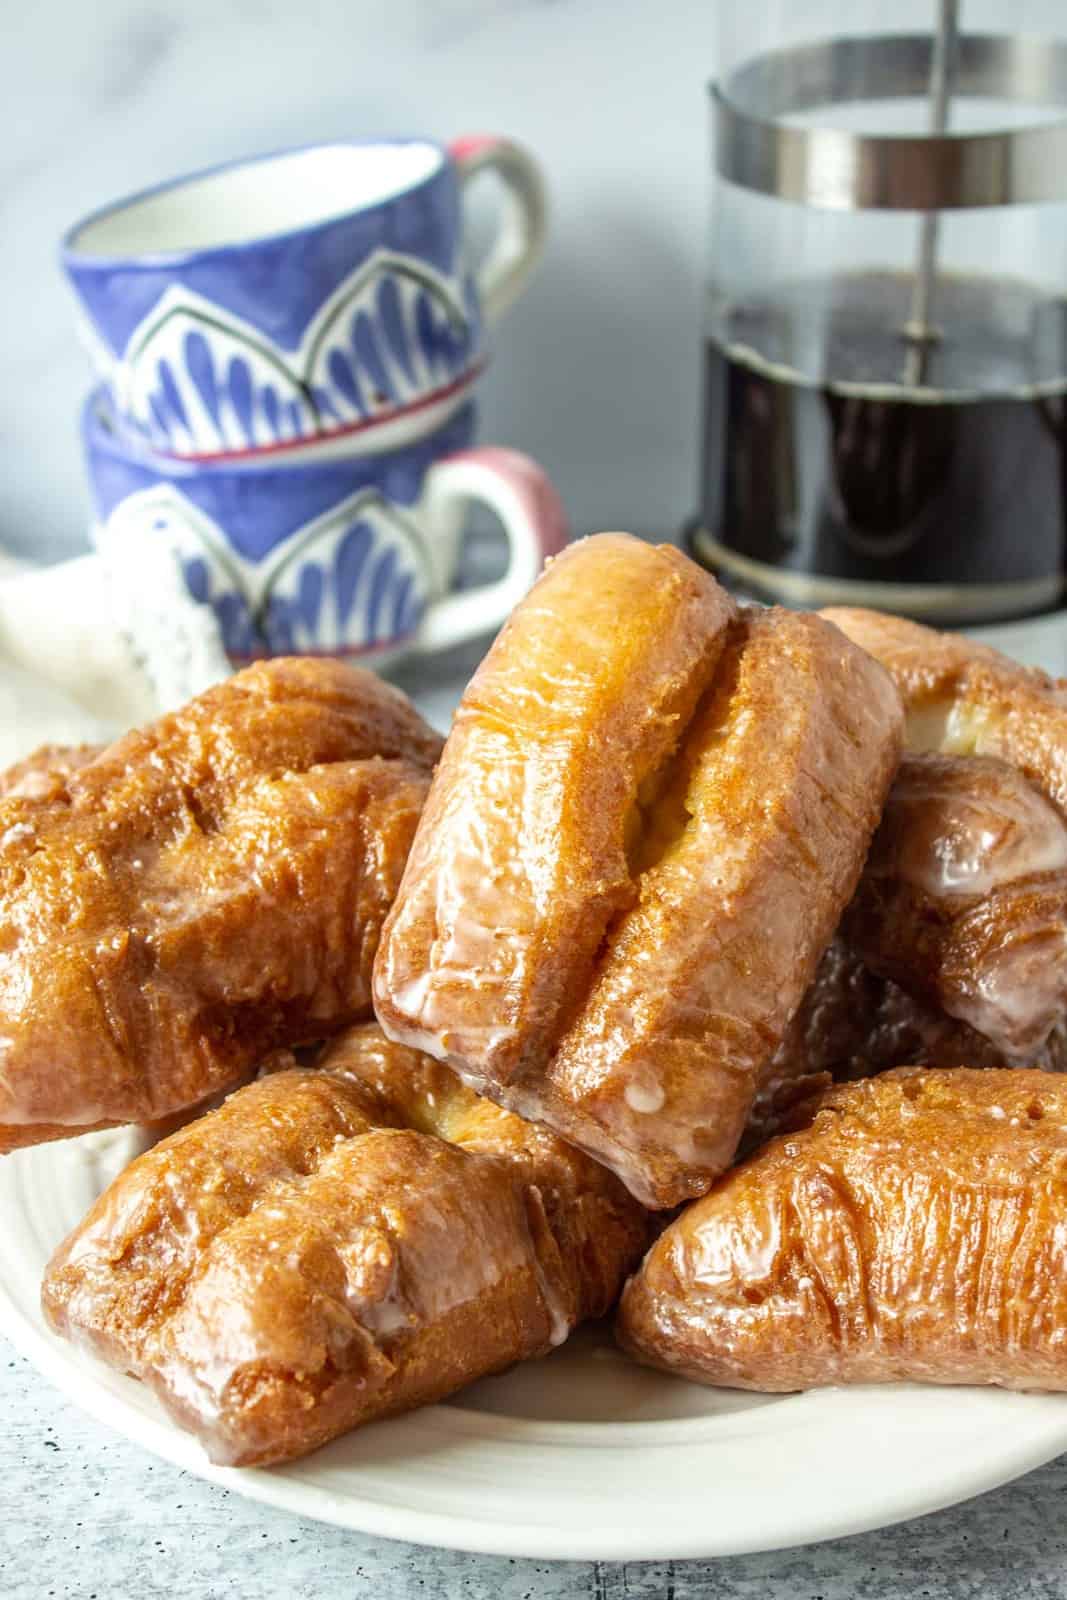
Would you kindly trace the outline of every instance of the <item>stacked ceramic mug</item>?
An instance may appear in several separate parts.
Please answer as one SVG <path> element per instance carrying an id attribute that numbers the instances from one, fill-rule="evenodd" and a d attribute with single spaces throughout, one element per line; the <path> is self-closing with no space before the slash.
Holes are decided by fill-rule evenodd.
<path id="1" fill-rule="evenodd" d="M 175 181 L 96 212 L 68 232 L 62 253 L 100 380 L 83 408 L 83 437 L 100 553 L 115 566 L 159 545 L 172 552 L 190 598 L 210 608 L 231 661 L 294 651 L 364 657 L 375 665 L 412 650 L 436 650 L 497 625 L 566 536 L 559 500 L 539 466 L 514 451 L 475 446 L 475 385 L 487 359 L 486 329 L 516 297 L 540 252 L 544 230 L 544 187 L 533 159 L 508 140 L 484 136 L 441 147 L 424 139 L 318 146 L 236 163 Z M 500 518 L 511 552 L 503 579 L 456 593 L 462 531 L 471 501 L 484 503 Z M 494 170 L 504 190 L 496 236 L 479 266 L 471 263 L 462 196 L 470 178 Z"/>

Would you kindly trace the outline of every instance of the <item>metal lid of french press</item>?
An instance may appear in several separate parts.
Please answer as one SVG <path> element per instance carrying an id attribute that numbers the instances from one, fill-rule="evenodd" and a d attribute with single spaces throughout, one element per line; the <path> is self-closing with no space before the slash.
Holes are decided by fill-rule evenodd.
<path id="1" fill-rule="evenodd" d="M 952 94 L 1026 104 L 1067 106 L 1067 41 L 1041 37 L 956 33 L 954 7 L 942 5 L 942 25 L 935 34 L 841 37 L 774 51 L 748 61 L 711 85 L 716 123 L 715 158 L 718 174 L 734 184 L 784 200 L 836 210 L 878 209 L 937 210 L 1067 201 L 1067 118 L 995 131 L 946 132 L 944 105 L 937 107 L 937 86 L 951 81 Z M 862 133 L 830 125 L 796 125 L 781 120 L 789 115 L 856 102 L 928 97 L 933 100 L 930 132 L 915 134 Z"/>

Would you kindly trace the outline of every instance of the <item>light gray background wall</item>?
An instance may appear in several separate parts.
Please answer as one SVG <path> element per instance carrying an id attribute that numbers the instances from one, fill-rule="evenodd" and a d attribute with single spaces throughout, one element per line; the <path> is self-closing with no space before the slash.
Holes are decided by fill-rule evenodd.
<path id="1" fill-rule="evenodd" d="M 0 142 L 0 205 L 4 214 L 5 294 L 0 299 L 0 343 L 6 380 L 0 387 L 0 541 L 43 556 L 64 553 L 84 538 L 86 508 L 74 428 L 87 370 L 72 333 L 69 303 L 55 263 L 55 239 L 84 210 L 163 176 L 248 151 L 342 135 L 420 132 L 446 138 L 466 130 L 501 130 L 531 144 L 547 167 L 554 197 L 551 252 L 530 291 L 498 331 L 495 363 L 483 394 L 483 437 L 528 449 L 557 477 L 577 528 L 620 523 L 664 534 L 691 510 L 697 373 L 695 344 L 705 188 L 704 80 L 716 34 L 711 0 L 302 0 L 100 0 L 84 5 L 47 3 L 3 16 L 6 131 Z"/>
<path id="2" fill-rule="evenodd" d="M 554 197 L 552 247 L 538 279 L 498 333 L 495 365 L 483 389 L 484 437 L 531 450 L 558 480 L 577 530 L 614 525 L 669 536 L 693 507 L 699 376 L 698 334 L 708 185 L 704 82 L 714 69 L 718 13 L 737 23 L 813 14 L 796 0 L 705 0 L 99 0 L 48 0 L 26 7 L 1 6 L 5 115 L 0 160 L 4 292 L 0 299 L 0 541 L 44 557 L 68 552 L 84 540 L 86 514 L 75 428 L 86 368 L 72 333 L 70 309 L 55 261 L 55 242 L 64 227 L 87 209 L 165 175 L 284 143 L 395 130 L 447 137 L 472 128 L 505 131 L 531 144 L 546 166 Z M 1067 24 L 1063 0 L 962 0 L 966 20 L 1053 29 Z M 885 12 L 876 3 L 842 7 L 815 0 L 822 13 L 861 22 Z M 932 0 L 897 0 L 894 28 L 933 12 Z"/>

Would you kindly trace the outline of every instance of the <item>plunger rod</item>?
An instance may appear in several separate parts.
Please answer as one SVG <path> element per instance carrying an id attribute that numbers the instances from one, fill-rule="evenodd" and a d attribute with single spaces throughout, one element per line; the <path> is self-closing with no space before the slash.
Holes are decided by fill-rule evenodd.
<path id="1" fill-rule="evenodd" d="M 938 338 L 932 320 L 932 313 L 937 264 L 939 213 L 930 210 L 921 218 L 918 259 L 913 284 L 909 318 L 904 331 L 909 343 L 906 381 L 917 385 L 924 382 L 930 345 Z M 933 45 L 930 82 L 930 131 L 942 135 L 948 128 L 952 86 L 959 29 L 959 0 L 938 0 L 938 23 Z"/>

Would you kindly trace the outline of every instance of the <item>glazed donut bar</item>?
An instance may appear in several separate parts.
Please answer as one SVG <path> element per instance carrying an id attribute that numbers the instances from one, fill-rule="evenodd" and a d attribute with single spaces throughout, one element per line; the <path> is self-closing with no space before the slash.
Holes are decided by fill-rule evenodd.
<path id="1" fill-rule="evenodd" d="M 793 1078 L 805 1073 L 827 1073 L 835 1082 L 867 1077 L 899 1065 L 998 1067 L 1018 1066 L 980 1032 L 871 970 L 839 933 L 831 943 L 771 1063 L 765 1080 Z M 1067 1070 L 1067 1035 L 1062 1025 L 1052 1031 L 1042 1048 L 1031 1053 L 1025 1064 L 1049 1071 Z"/>
<path id="2" fill-rule="evenodd" d="M 725 592 L 676 549 L 650 547 L 627 536 L 603 536 L 574 547 L 554 562 L 512 617 L 468 688 L 454 721 L 375 981 L 376 1010 L 387 1032 L 504 1088 L 541 1072 L 567 1015 L 579 1009 L 609 929 L 635 900 L 630 857 L 639 847 L 656 785 L 715 670 L 736 612 Z"/>
<path id="3" fill-rule="evenodd" d="M 820 613 L 884 666 L 898 688 L 906 713 L 905 742 L 909 752 L 996 757 L 1014 767 L 1056 807 L 1067 815 L 1067 685 L 1039 670 L 1023 667 L 991 648 L 896 617 L 854 608 L 829 608 Z"/>
<path id="4" fill-rule="evenodd" d="M 663 1232 L 623 1294 L 618 1320 L 619 1340 L 636 1358 L 705 1384 L 786 1392 L 827 1384 L 911 1381 L 1066 1390 L 1067 1379 L 1067 1083 L 1061 1077 L 1025 1070 L 959 1070 L 904 1069 L 829 1089 L 806 1107 L 797 1130 L 774 1139 Z"/>
<path id="5" fill-rule="evenodd" d="M 843 925 L 846 936 L 868 966 L 986 1037 L 1010 1065 L 1028 1062 L 1041 1050 L 1067 1013 L 1067 821 L 1015 768 L 991 757 L 906 756 L 895 782 L 861 882 Z"/>
<path id="6" fill-rule="evenodd" d="M 907 746 L 919 754 L 904 762 L 845 931 L 869 966 L 986 1036 L 1008 1061 L 1032 1061 L 1065 1018 L 1067 987 L 1067 686 L 978 645 L 901 620 L 867 612 L 834 610 L 824 613 L 885 664 L 905 701 Z"/>
<path id="7" fill-rule="evenodd" d="M 992 757 L 904 755 L 854 898 L 762 1081 L 744 1141 L 751 1148 L 814 1086 L 862 1077 L 900 1065 L 1067 1068 L 1067 963 L 1067 826 L 1056 809 L 1014 768 Z"/>
<path id="8" fill-rule="evenodd" d="M 902 713 L 893 685 L 875 662 L 820 619 L 777 610 L 739 613 L 711 578 L 675 550 L 602 534 L 557 557 L 506 626 L 465 695 L 437 772 L 374 971 L 375 1010 L 387 1034 L 448 1062 L 470 1085 L 525 1117 L 541 1120 L 613 1169 L 643 1204 L 662 1209 L 704 1192 L 734 1156 L 761 1073 L 780 1042 L 855 885 L 899 757 Z"/>
<path id="9" fill-rule="evenodd" d="M 1024 1063 L 1006 1056 L 985 1035 L 871 970 L 840 933 L 833 940 L 761 1081 L 740 1148 L 744 1154 L 767 1140 L 787 1122 L 798 1102 L 836 1082 L 856 1081 L 906 1064 L 933 1067 L 1009 1068 L 1024 1065 L 1048 1072 L 1067 1072 L 1067 1027 L 1060 1021 L 1040 1047 L 1028 1053 Z"/>
<path id="10" fill-rule="evenodd" d="M 43 1292 L 44 1313 L 54 1329 L 150 1384 L 178 1424 L 197 1433 L 214 1461 L 237 1466 L 290 1460 L 369 1420 L 442 1398 L 475 1378 L 551 1349 L 582 1319 L 607 1313 L 648 1239 L 647 1220 L 617 1181 L 589 1158 L 472 1094 L 441 1066 L 388 1041 L 371 1025 L 355 1029 L 328 1048 L 318 1068 L 283 1071 L 238 1091 L 214 1112 L 142 1155 L 107 1190 L 48 1267 Z"/>
<path id="11" fill-rule="evenodd" d="M 0 1151 L 112 1124 L 165 1119 L 242 1080 L 274 1048 L 320 1039 L 368 1012 L 370 973 L 382 925 L 398 885 L 440 742 L 399 691 L 335 663 L 278 659 L 250 668 L 185 707 L 94 755 L 48 752 L 17 773 L 0 811 Z"/>
<path id="12" fill-rule="evenodd" d="M 897 985 L 871 971 L 839 932 L 832 940 L 778 1048 L 762 1075 L 740 1148 L 743 1154 L 755 1148 L 781 1129 L 798 1103 L 835 1083 L 867 1077 L 898 1066 L 922 1063 L 927 1066 L 1004 1065 L 1003 1058 L 975 1031 L 917 1000 Z"/>

